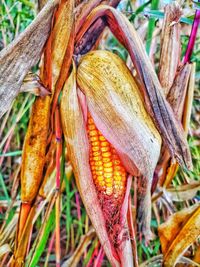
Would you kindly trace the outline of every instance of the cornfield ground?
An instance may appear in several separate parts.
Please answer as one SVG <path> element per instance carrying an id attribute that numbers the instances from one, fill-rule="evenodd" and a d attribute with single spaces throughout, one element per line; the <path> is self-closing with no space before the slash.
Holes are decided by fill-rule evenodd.
<path id="1" fill-rule="evenodd" d="M 36 97 L 29 93 L 20 93 L 9 108 L 7 112 L 0 121 L 0 227 L 0 266 L 6 266 L 13 252 L 16 229 L 20 206 L 20 171 L 22 150 L 32 105 Z M 162 266 L 158 259 L 154 264 L 151 259 L 162 254 L 160 240 L 157 226 L 168 220 L 169 216 L 200 202 L 200 126 L 200 35 L 197 35 L 191 62 L 196 62 L 194 96 L 188 138 L 189 145 L 192 156 L 193 170 L 189 171 L 180 167 L 176 175 L 171 182 L 169 187 L 165 189 L 164 195 L 159 195 L 162 191 L 157 187 L 153 194 L 151 228 L 155 238 L 146 245 L 140 235 L 136 234 L 138 260 L 141 265 L 145 262 L 150 262 L 148 266 Z M 66 151 L 64 147 L 62 151 L 61 170 L 62 189 L 60 219 L 60 233 L 61 263 L 66 264 L 68 259 L 78 260 L 77 266 L 110 266 L 96 235 L 92 229 L 90 221 L 86 213 L 76 186 L 74 176 L 68 163 L 64 160 Z M 160 55 L 160 37 L 164 14 L 163 7 L 171 1 L 154 0 L 150 1 L 144 0 L 123 0 L 117 8 L 124 14 L 135 27 L 145 44 L 146 49 L 157 72 Z M 33 227 L 29 247 L 33 249 L 27 250 L 28 266 L 55 266 L 56 257 L 55 238 L 56 229 L 55 214 L 55 206 L 50 198 L 41 209 Z M 4 48 L 29 25 L 37 14 L 37 1 L 31 0 L 0 0 L 0 50 Z M 200 5 L 188 0 L 179 2 L 183 11 L 181 23 L 181 58 L 185 55 L 195 11 Z M 106 28 L 99 44 L 99 48 L 111 51 L 118 55 L 131 66 L 127 51 Z M 195 260 L 196 264 L 200 264 L 200 244 L 198 238 L 199 232 L 183 256 L 191 260 Z M 192 266 L 191 263 L 179 263 L 179 266 Z M 32 71 L 37 73 L 39 67 L 35 66 Z M 130 193 L 134 195 L 134 183 Z M 133 200 L 132 206 L 133 216 L 135 212 Z"/>

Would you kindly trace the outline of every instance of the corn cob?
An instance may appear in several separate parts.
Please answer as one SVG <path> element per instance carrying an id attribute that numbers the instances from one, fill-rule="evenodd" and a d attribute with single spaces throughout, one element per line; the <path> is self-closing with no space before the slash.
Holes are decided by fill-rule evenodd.
<path id="1" fill-rule="evenodd" d="M 90 153 L 90 164 L 94 182 L 97 189 L 99 193 L 103 193 L 105 195 L 114 197 L 116 202 L 124 195 L 125 191 L 126 184 L 127 174 L 118 156 L 116 151 L 113 147 L 105 138 L 97 128 L 90 114 L 88 117 L 88 122 L 87 129 L 89 141 L 91 146 Z"/>
<path id="2" fill-rule="evenodd" d="M 115 247 L 119 247 L 121 242 L 119 236 L 123 228 L 120 222 L 120 212 L 126 190 L 127 174 L 115 149 L 106 139 L 98 129 L 95 124 L 90 114 L 88 112 L 87 128 L 88 138 L 90 146 L 89 161 L 93 180 L 98 194 L 99 202 L 103 212 L 105 218 L 106 226 L 109 235 Z"/>

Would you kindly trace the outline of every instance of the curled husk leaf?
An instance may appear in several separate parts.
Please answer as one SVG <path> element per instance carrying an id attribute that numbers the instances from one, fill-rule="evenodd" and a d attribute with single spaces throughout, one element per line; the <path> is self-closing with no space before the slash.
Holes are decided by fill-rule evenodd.
<path id="1" fill-rule="evenodd" d="M 147 55 L 143 44 L 132 25 L 125 16 L 116 10 L 114 8 L 102 5 L 102 6 L 95 8 L 88 17 L 84 25 L 78 34 L 76 40 L 77 44 L 89 27 L 100 17 L 104 17 L 110 29 L 119 40 L 127 49 L 135 66 L 140 78 L 141 86 L 145 99 L 147 109 L 150 113 L 164 140 L 172 156 L 176 157 L 179 164 L 192 168 L 191 156 L 187 142 L 180 122 L 176 119 L 170 106 L 163 94 L 162 89 L 157 76 Z"/>
<path id="2" fill-rule="evenodd" d="M 118 261 L 113 255 L 113 248 L 111 244 L 106 230 L 105 223 L 102 210 L 99 203 L 90 168 L 89 161 L 89 146 L 85 123 L 80 104 L 78 98 L 76 84 L 76 75 L 75 66 L 73 66 L 73 70 L 67 81 L 64 86 L 62 98 L 61 103 L 61 116 L 64 134 L 70 159 L 76 179 L 76 182 L 82 199 L 88 214 L 97 233 L 101 243 L 104 249 L 109 260 L 113 266 L 120 266 Z"/>
<path id="3" fill-rule="evenodd" d="M 164 257 L 164 261 L 163 266 L 168 267 L 175 266 L 178 260 L 185 251 L 192 243 L 196 241 L 200 234 L 200 208 L 199 204 L 192 206 L 174 214 L 164 223 L 159 226 L 158 229 L 162 250 Z"/>

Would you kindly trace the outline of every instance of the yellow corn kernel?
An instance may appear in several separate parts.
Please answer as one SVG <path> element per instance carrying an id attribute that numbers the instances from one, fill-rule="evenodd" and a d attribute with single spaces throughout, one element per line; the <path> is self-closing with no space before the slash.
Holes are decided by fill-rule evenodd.
<path id="1" fill-rule="evenodd" d="M 113 177 L 113 173 L 104 173 L 104 177 L 106 178 L 110 178 Z"/>
<path id="2" fill-rule="evenodd" d="M 111 152 L 103 152 L 102 155 L 102 157 L 111 157 L 112 156 Z"/>
<path id="3" fill-rule="evenodd" d="M 97 146 L 93 147 L 92 146 L 92 151 L 95 152 L 100 150 L 101 149 Z"/>
<path id="4" fill-rule="evenodd" d="M 102 135 L 100 135 L 99 140 L 101 141 L 105 141 L 106 140 L 104 136 Z"/>
<path id="5" fill-rule="evenodd" d="M 101 147 L 109 147 L 110 146 L 108 142 L 106 141 L 104 141 L 100 143 Z M 100 138 L 102 136 L 99 136 L 99 140 Z"/>
<path id="6" fill-rule="evenodd" d="M 97 177 L 98 183 L 100 181 L 104 181 L 104 177 L 100 175 L 98 176 Z"/>
<path id="7" fill-rule="evenodd" d="M 99 166 L 103 165 L 102 161 L 97 161 L 93 164 L 95 164 L 95 166 Z"/>
<path id="8" fill-rule="evenodd" d="M 98 136 L 92 136 L 92 137 L 90 137 L 90 140 L 92 142 L 98 141 L 98 139 L 99 137 Z M 99 142 L 98 142 L 99 143 Z M 99 145 L 99 144 L 98 144 Z"/>
<path id="9" fill-rule="evenodd" d="M 109 168 L 104 168 L 104 172 L 107 173 L 112 173 L 113 172 L 113 168 L 111 167 L 107 167 Z M 113 174 L 112 175 L 113 177 Z"/>
<path id="10" fill-rule="evenodd" d="M 99 147 L 100 146 L 100 142 L 98 141 L 92 141 L 92 146 L 94 147 L 98 146 Z"/>
<path id="11" fill-rule="evenodd" d="M 113 165 L 111 161 L 107 163 L 104 163 L 103 165 L 105 168 L 110 167 L 114 166 Z"/>
<path id="12" fill-rule="evenodd" d="M 102 158 L 103 163 L 107 163 L 111 161 L 111 159 L 109 158 Z"/>
<path id="13" fill-rule="evenodd" d="M 107 152 L 110 151 L 110 147 L 109 146 L 107 147 L 101 147 L 101 151 L 103 152 Z"/>
<path id="14" fill-rule="evenodd" d="M 99 171 L 103 170 L 103 166 L 95 166 L 96 173 L 98 171 Z"/>
<path id="15" fill-rule="evenodd" d="M 91 130 L 93 131 L 89 131 L 89 135 L 92 136 L 90 137 L 98 135 L 98 131 L 96 130 Z"/>

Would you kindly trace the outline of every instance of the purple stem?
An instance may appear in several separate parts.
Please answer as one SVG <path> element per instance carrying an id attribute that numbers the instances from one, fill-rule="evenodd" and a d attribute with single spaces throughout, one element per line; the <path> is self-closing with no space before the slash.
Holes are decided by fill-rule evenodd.
<path id="1" fill-rule="evenodd" d="M 190 62 L 190 59 L 193 51 L 196 38 L 199 24 L 200 22 L 200 10 L 196 10 L 194 19 L 191 32 L 187 48 L 183 62 L 185 64 Z M 200 0 L 197 1 L 200 2 Z"/>

